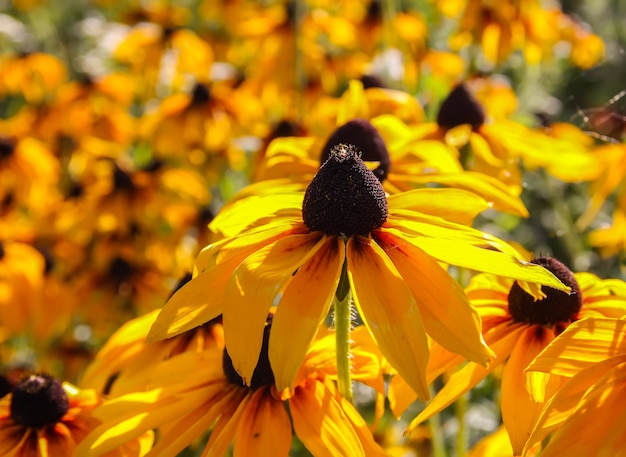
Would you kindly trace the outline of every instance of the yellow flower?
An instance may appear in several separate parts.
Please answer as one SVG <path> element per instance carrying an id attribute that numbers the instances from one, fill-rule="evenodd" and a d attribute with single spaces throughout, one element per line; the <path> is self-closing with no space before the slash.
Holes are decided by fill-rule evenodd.
<path id="1" fill-rule="evenodd" d="M 470 301 L 475 307 L 482 318 L 484 339 L 497 355 L 488 369 L 471 361 L 453 374 L 433 399 L 411 424 L 412 428 L 442 410 L 475 386 L 501 364 L 505 363 L 502 380 L 502 395 L 501 406 L 504 425 L 508 431 L 515 455 L 519 454 L 540 413 L 543 402 L 535 401 L 526 390 L 526 379 L 524 371 L 536 355 L 544 348 L 572 322 L 590 316 L 609 316 L 622 315 L 626 310 L 626 289 L 612 287 L 612 282 L 605 282 L 588 273 L 573 273 L 556 259 L 540 257 L 532 261 L 547 268 L 572 289 L 571 295 L 544 287 L 546 298 L 536 301 L 513 280 L 478 274 L 471 282 L 466 291 Z M 433 378 L 462 362 L 458 356 L 435 348 L 429 374 Z M 555 378 L 549 381 L 538 379 L 529 387 L 530 391 L 545 388 L 549 395 L 558 388 L 561 379 Z"/>
<path id="2" fill-rule="evenodd" d="M 46 98 L 51 96 L 55 91 L 67 78 L 67 71 L 61 60 L 54 56 L 43 53 L 36 52 L 17 55 L 5 54 L 0 59 L 0 95 L 22 95 L 28 103 L 35 104 L 43 102 Z"/>
<path id="3" fill-rule="evenodd" d="M 249 383 L 260 352 L 265 318 L 274 301 L 279 300 L 269 345 L 269 357 L 279 390 L 289 387 L 309 345 L 327 314 L 344 267 L 358 310 L 384 355 L 422 398 L 428 397 L 425 372 L 428 356 L 427 333 L 451 350 L 486 365 L 491 355 L 481 339 L 478 316 L 469 304 L 462 289 L 438 262 L 447 263 L 562 288 L 562 284 L 547 270 L 519 259 L 519 254 L 500 240 L 466 226 L 486 206 L 483 200 L 469 193 L 453 189 L 420 189 L 387 197 L 379 181 L 359 157 L 359 153 L 353 146 L 339 145 L 332 153 L 303 194 L 262 194 L 238 201 L 214 221 L 227 237 L 206 247 L 198 256 L 193 279 L 173 295 L 159 315 L 147 339 L 153 341 L 174 336 L 223 314 L 225 341 L 237 372 Z"/>
<path id="4" fill-rule="evenodd" d="M 569 379 L 546 404 L 525 447 L 525 451 L 551 434 L 550 440 L 541 452 L 541 456 L 551 457 L 565 455 L 624 455 L 626 430 L 623 419 L 623 405 L 626 399 L 626 320 L 614 318 L 591 317 L 572 324 L 537 356 L 527 369 L 529 375 L 558 375 Z M 625 288 L 623 281 L 613 280 L 623 293 Z M 614 296 L 615 300 L 625 301 L 623 296 Z"/>
<path id="5" fill-rule="evenodd" d="M 61 383 L 49 375 L 35 374 L 26 377 L 18 383 L 11 393 L 0 400 L 0 454 L 7 457 L 40 457 L 73 455 L 77 445 L 86 435 L 98 425 L 99 421 L 91 416 L 91 411 L 102 402 L 92 390 L 80 390 L 68 383 Z M 129 457 L 146 455 L 152 444 L 153 436 L 151 431 L 146 431 L 133 440 L 107 454 L 107 457 Z"/>
<path id="6" fill-rule="evenodd" d="M 383 452 L 375 442 L 366 424 L 354 407 L 339 396 L 333 383 L 335 372 L 333 366 L 335 356 L 333 334 L 317 340 L 308 353 L 300 370 L 295 388 L 290 392 L 278 392 L 274 385 L 274 375 L 269 365 L 268 354 L 268 340 L 271 333 L 272 321 L 271 316 L 263 331 L 263 348 L 249 386 L 244 385 L 243 381 L 234 369 L 228 351 L 211 349 L 200 352 L 184 352 L 160 363 L 151 377 L 148 391 L 131 393 L 106 401 L 94 414 L 104 423 L 82 442 L 78 451 L 84 455 L 99 456 L 146 430 L 158 428 L 159 439 L 149 455 L 174 456 L 210 430 L 210 437 L 204 447 L 203 456 L 224 456 L 234 441 L 233 456 L 287 456 L 291 450 L 292 429 L 309 451 L 316 455 L 383 456 Z M 377 363 L 366 352 L 361 354 L 355 350 L 354 372 L 366 378 L 378 373 Z"/>

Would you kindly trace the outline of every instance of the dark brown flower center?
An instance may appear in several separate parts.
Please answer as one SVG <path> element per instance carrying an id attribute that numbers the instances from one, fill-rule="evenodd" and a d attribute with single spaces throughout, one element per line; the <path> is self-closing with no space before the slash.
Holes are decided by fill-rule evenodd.
<path id="1" fill-rule="evenodd" d="M 207 104 L 211 99 L 210 89 L 208 85 L 199 83 L 194 86 L 192 91 L 191 98 L 191 106 L 202 106 Z"/>
<path id="2" fill-rule="evenodd" d="M 328 235 L 342 235 L 346 236 L 359 235 L 367 236 L 372 230 L 379 227 L 386 221 L 388 214 L 387 200 L 381 183 L 360 158 L 360 153 L 353 145 L 339 145 L 332 150 L 329 158 L 322 166 L 307 188 L 303 201 L 302 212 L 304 222 L 311 231 L 321 231 Z"/>
<path id="3" fill-rule="evenodd" d="M 321 163 L 324 164 L 329 158 L 333 149 L 341 144 L 352 145 L 361 152 L 361 160 L 375 162 L 379 162 L 379 166 L 373 170 L 374 175 L 382 182 L 386 177 L 390 168 L 390 160 L 388 151 L 385 143 L 382 137 L 378 131 L 368 120 L 362 119 L 354 119 L 337 128 L 328 139 L 322 150 Z"/>
<path id="4" fill-rule="evenodd" d="M 269 362 L 269 337 L 273 318 L 273 314 L 270 314 L 265 325 L 262 346 L 258 361 L 248 387 L 254 391 L 262 387 L 269 387 L 273 386 L 275 382 L 275 378 Z M 229 355 L 226 348 L 224 348 L 222 365 L 224 373 L 230 383 L 239 386 L 245 386 L 243 379 L 234 368 L 231 357 Z"/>
<path id="5" fill-rule="evenodd" d="M 461 125 L 470 124 L 474 130 L 478 129 L 485 121 L 485 112 L 483 107 L 471 93 L 465 84 L 458 84 L 451 92 L 441 105 L 437 118 L 437 122 L 441 127 L 448 128 L 452 128 Z"/>
<path id="6" fill-rule="evenodd" d="M 526 292 L 515 282 L 511 288 L 508 296 L 509 312 L 515 321 L 531 324 L 538 324 L 549 326 L 562 323 L 566 324 L 575 320 L 582 305 L 582 297 L 579 285 L 572 271 L 561 262 L 553 258 L 541 257 L 531 262 L 542 266 L 550 271 L 564 284 L 571 288 L 571 294 L 546 286 L 542 286 L 542 290 L 546 297 L 540 300 L 536 300 Z"/>
<path id="7" fill-rule="evenodd" d="M 11 418 L 17 423 L 32 428 L 40 428 L 57 423 L 67 412 L 69 408 L 69 401 L 66 393 L 59 382 L 50 375 L 42 374 L 35 374 L 27 377 L 20 381 L 12 391 L 12 397 L 10 407 Z"/>
<path id="8" fill-rule="evenodd" d="M 11 156 L 15 150 L 15 142 L 12 140 L 8 138 L 0 138 L 0 160 L 7 158 Z"/>

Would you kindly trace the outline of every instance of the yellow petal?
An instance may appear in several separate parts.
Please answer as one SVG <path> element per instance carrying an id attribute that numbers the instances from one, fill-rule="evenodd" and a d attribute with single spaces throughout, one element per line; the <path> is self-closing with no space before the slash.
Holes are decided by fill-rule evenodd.
<path id="1" fill-rule="evenodd" d="M 526 371 L 537 371 L 570 377 L 594 364 L 620 354 L 626 354 L 626 321 L 620 319 L 600 318 L 587 318 L 572 323 L 552 344 L 548 345 L 528 367 Z"/>
<path id="2" fill-rule="evenodd" d="M 242 417 L 252 397 L 248 389 L 243 388 L 232 391 L 228 402 L 222 405 L 222 415 L 212 430 L 210 438 L 202 454 L 202 457 L 223 457 L 227 452 L 236 434 L 237 427 L 239 426 Z"/>
<path id="3" fill-rule="evenodd" d="M 520 336 L 527 327 L 525 325 L 511 326 L 505 323 L 495 330 L 486 340 L 496 355 L 493 362 L 486 368 L 475 363 L 471 362 L 466 365 L 450 377 L 444 386 L 435 396 L 431 401 L 410 424 L 406 431 L 409 433 L 416 428 L 423 422 L 441 411 L 451 404 L 462 395 L 468 392 L 477 384 L 496 368 L 500 363 L 504 362 L 512 350 Z"/>
<path id="4" fill-rule="evenodd" d="M 504 370 L 501 387 L 502 393 L 501 405 L 503 422 L 508 431 L 514 455 L 521 455 L 523 447 L 529 437 L 544 404 L 532 399 L 526 388 L 526 381 L 523 372 L 530 362 L 554 337 L 554 332 L 541 326 L 530 326 L 525 329 L 514 348 L 508 360 Z M 550 395 L 554 392 L 546 392 Z"/>
<path id="5" fill-rule="evenodd" d="M 315 254 L 298 271 L 285 289 L 275 313 L 270 334 L 269 349 L 269 360 L 275 377 L 276 387 L 279 392 L 290 386 L 305 356 L 306 350 L 316 334 L 320 324 L 326 316 L 338 283 L 345 254 L 344 244 L 335 237 L 329 237 Z"/>
<path id="6" fill-rule="evenodd" d="M 243 414 L 235 436 L 234 456 L 288 456 L 291 447 L 292 439 L 291 422 L 282 401 L 274 399 L 266 389 L 259 389 L 254 394 Z"/>
<path id="7" fill-rule="evenodd" d="M 246 258 L 235 271 L 228 284 L 226 292 L 226 303 L 223 314 L 225 344 L 235 369 L 248 386 L 257 363 L 262 344 L 265 324 L 271 306 L 286 282 L 291 279 L 294 272 L 308 260 L 324 244 L 324 239 L 320 231 L 307 234 L 287 236 L 265 247 Z"/>
<path id="8" fill-rule="evenodd" d="M 356 304 L 366 325 L 372 334 L 385 358 L 406 380 L 420 398 L 425 399 L 429 396 L 425 373 L 428 360 L 428 343 L 420 314 L 411 292 L 390 259 L 376 243 L 362 237 L 353 237 L 348 241 L 347 250 L 348 273 Z"/>
<path id="9" fill-rule="evenodd" d="M 296 390 L 296 394 L 289 401 L 295 431 L 298 437 L 313 455 L 342 457 L 347 456 L 365 456 L 364 452 L 358 436 L 355 432 L 340 405 L 329 390 L 320 381 L 310 381 Z"/>
<path id="10" fill-rule="evenodd" d="M 425 329 L 431 337 L 445 348 L 480 364 L 486 365 L 494 354 L 486 345 L 482 338 L 480 317 L 468 300 L 462 287 L 431 257 L 418 247 L 411 244 L 402 238 L 396 237 L 382 230 L 376 230 L 374 235 L 377 242 L 389 257 L 410 289 L 417 304 Z"/>
<path id="11" fill-rule="evenodd" d="M 416 189 L 392 195 L 388 197 L 389 209 L 391 214 L 401 214 L 398 210 L 407 209 L 421 212 L 430 215 L 440 217 L 446 220 L 463 224 L 469 225 L 479 213 L 489 208 L 488 203 L 481 197 L 475 193 L 460 189 L 448 189 L 438 188 L 436 189 L 425 188 L 421 189 Z"/>

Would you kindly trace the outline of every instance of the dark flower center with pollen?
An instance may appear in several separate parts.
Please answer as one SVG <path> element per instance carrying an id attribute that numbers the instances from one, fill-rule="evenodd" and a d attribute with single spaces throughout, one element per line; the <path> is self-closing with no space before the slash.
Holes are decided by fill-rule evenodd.
<path id="1" fill-rule="evenodd" d="M 269 387 L 273 386 L 275 382 L 275 378 L 269 362 L 269 338 L 273 317 L 273 313 L 268 316 L 264 330 L 263 341 L 258 361 L 256 366 L 249 386 L 253 391 L 265 386 Z M 223 352 L 223 358 L 222 363 L 224 374 L 230 383 L 239 386 L 245 386 L 243 379 L 237 372 L 233 366 L 231 358 L 225 348 Z"/>
<path id="2" fill-rule="evenodd" d="M 445 128 L 452 128 L 461 125 L 470 124 L 474 130 L 478 129 L 485 121 L 485 112 L 482 106 L 471 93 L 465 84 L 460 84 L 454 88 L 441 105 L 437 118 L 438 125 Z"/>
<path id="3" fill-rule="evenodd" d="M 382 137 L 378 131 L 368 120 L 362 119 L 354 119 L 337 128 L 328 139 L 322 150 L 321 164 L 325 163 L 331 155 L 331 151 L 336 147 L 342 144 L 347 144 L 352 145 L 361 152 L 361 160 L 375 162 L 379 162 L 379 166 L 373 170 L 374 175 L 382 182 L 386 177 L 390 168 L 390 160 L 388 151 L 385 143 Z"/>
<path id="4" fill-rule="evenodd" d="M 57 423 L 67 412 L 69 408 L 69 401 L 66 393 L 59 382 L 50 375 L 42 374 L 36 374 L 27 377 L 18 383 L 12 392 L 10 411 L 11 418 L 17 423 L 32 428 L 39 428 Z"/>
<path id="5" fill-rule="evenodd" d="M 576 320 L 582 304 L 582 297 L 579 285 L 572 271 L 562 263 L 555 259 L 547 257 L 533 259 L 532 263 L 542 266 L 550 271 L 564 284 L 571 288 L 571 294 L 543 285 L 541 291 L 547 296 L 543 299 L 536 300 L 526 292 L 515 281 L 508 294 L 509 312 L 515 321 L 550 326 L 561 323 L 568 323 Z"/>
<path id="6" fill-rule="evenodd" d="M 388 214 L 386 195 L 380 182 L 360 158 L 360 152 L 354 146 L 342 144 L 333 148 L 329 158 L 321 167 L 307 188 L 303 201 L 302 212 L 304 222 L 311 231 L 321 231 L 328 235 L 361 235 L 366 236 L 373 230 L 379 227 L 386 221 Z"/>

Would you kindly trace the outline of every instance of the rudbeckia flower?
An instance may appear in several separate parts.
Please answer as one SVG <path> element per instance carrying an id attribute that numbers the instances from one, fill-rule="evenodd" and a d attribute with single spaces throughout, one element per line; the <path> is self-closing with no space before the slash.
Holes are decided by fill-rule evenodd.
<path id="1" fill-rule="evenodd" d="M 98 425 L 99 421 L 90 415 L 92 410 L 102 402 L 94 392 L 89 390 L 80 390 L 68 383 L 61 383 L 49 375 L 43 374 L 33 374 L 24 378 L 13 389 L 11 393 L 0 400 L 0 454 L 7 457 L 32 457 L 65 456 L 73 455 L 78 443 L 92 430 Z M 107 454 L 107 457 L 129 457 L 146 455 L 152 444 L 153 436 L 151 431 L 147 431 Z"/>
<path id="2" fill-rule="evenodd" d="M 5 54 L 0 59 L 0 95 L 22 95 L 28 103 L 37 104 L 42 102 L 53 94 L 60 85 L 64 83 L 67 77 L 67 70 L 61 60 L 53 55 L 37 52 L 27 52 L 17 55 Z"/>
<path id="3" fill-rule="evenodd" d="M 515 195 L 521 194 L 521 165 L 531 171 L 542 167 L 551 175 L 565 182 L 590 181 L 598 177 L 602 170 L 600 164 L 585 146 L 566 137 L 562 138 L 549 135 L 538 129 L 532 129 L 512 120 L 493 118 L 473 94 L 473 80 L 456 85 L 440 106 L 435 123 L 424 123 L 416 133 L 416 137 L 437 140 L 460 149 L 467 146 L 472 155 L 464 160 L 464 168 L 493 176 L 508 186 Z"/>
<path id="4" fill-rule="evenodd" d="M 526 379 L 524 372 L 536 355 L 561 333 L 571 322 L 590 316 L 611 316 L 622 315 L 626 310 L 625 292 L 623 288 L 614 290 L 609 282 L 604 282 L 590 273 L 573 273 L 558 260 L 548 257 L 540 257 L 532 261 L 552 271 L 565 284 L 572 288 L 569 294 L 543 286 L 544 299 L 536 300 L 512 280 L 488 275 L 478 275 L 472 279 L 466 290 L 468 298 L 482 318 L 484 339 L 497 355 L 487 369 L 471 361 L 451 375 L 444 386 L 411 424 L 409 429 L 438 413 L 471 389 L 503 363 L 501 406 L 504 425 L 507 429 L 515 456 L 519 454 L 540 413 L 543 403 L 535 400 L 526 390 Z M 462 363 L 459 357 L 436 348 L 433 352 L 432 375 L 436 376 Z M 558 377 L 548 380 L 536 379 L 530 390 L 545 388 L 547 398 L 555 392 L 561 381 Z M 616 297 L 616 290 L 620 295 Z"/>
<path id="5" fill-rule="evenodd" d="M 103 424 L 81 443 L 78 451 L 85 455 L 98 456 L 115 448 L 146 430 L 157 428 L 159 438 L 149 455 L 174 456 L 210 430 L 210 437 L 204 447 L 203 456 L 223 456 L 234 441 L 233 456 L 263 455 L 287 456 L 291 448 L 293 431 L 311 453 L 319 455 L 382 456 L 383 452 L 375 442 L 366 424 L 354 407 L 339 396 L 333 382 L 334 341 L 332 335 L 317 340 L 305 358 L 294 391 L 279 392 L 274 385 L 274 375 L 268 361 L 268 340 L 271 333 L 272 321 L 271 316 L 264 327 L 262 351 L 248 386 L 234 369 L 228 350 L 207 350 L 200 352 L 186 352 L 159 363 L 149 382 L 149 391 L 131 393 L 109 400 L 94 412 L 94 416 L 102 420 Z M 353 362 L 356 378 L 367 378 L 377 374 L 378 366 L 368 353 L 355 350 Z M 193 376 L 187 376 L 191 369 Z"/>
<path id="6" fill-rule="evenodd" d="M 219 315 L 223 315 L 225 341 L 236 371 L 249 384 L 260 353 L 265 319 L 272 304 L 278 302 L 269 349 L 269 358 L 279 391 L 289 387 L 309 345 L 327 314 L 341 276 L 349 284 L 359 313 L 385 356 L 423 399 L 429 395 L 424 373 L 429 353 L 427 333 L 448 348 L 482 364 L 489 362 L 491 353 L 481 339 L 479 320 L 460 287 L 439 263 L 446 263 L 560 288 L 565 287 L 544 268 L 523 261 L 511 247 L 491 236 L 463 225 L 485 208 L 483 199 L 456 189 L 420 189 L 387 197 L 378 179 L 360 158 L 360 152 L 351 145 L 341 145 L 334 149 L 304 193 L 265 195 L 240 200 L 220 219 L 221 231 L 230 236 L 206 247 L 197 258 L 193 279 L 172 296 L 159 315 L 148 336 L 149 342 L 168 338 L 200 325 Z"/>
<path id="7" fill-rule="evenodd" d="M 626 323 L 625 319 L 591 317 L 572 324 L 537 356 L 526 370 L 529 375 L 556 375 L 566 377 L 567 381 L 546 404 L 525 447 L 525 451 L 551 434 L 549 442 L 542 450 L 541 456 L 582 455 L 622 455 L 626 445 L 626 427 L 623 420 L 624 412 L 622 406 L 626 400 Z M 623 294 L 615 299 L 625 301 Z M 620 283 L 623 292 L 624 282 L 613 280 Z"/>

